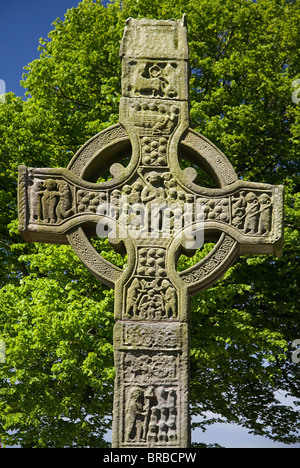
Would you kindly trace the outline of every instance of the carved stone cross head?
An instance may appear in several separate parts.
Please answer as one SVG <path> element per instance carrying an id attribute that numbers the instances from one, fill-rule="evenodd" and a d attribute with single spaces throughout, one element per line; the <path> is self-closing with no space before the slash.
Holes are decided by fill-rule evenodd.
<path id="1" fill-rule="evenodd" d="M 20 166 L 19 171 L 19 230 L 27 242 L 69 243 L 88 269 L 102 282 L 116 290 L 114 342 L 116 374 L 114 404 L 113 447 L 188 447 L 190 443 L 189 389 L 189 296 L 207 288 L 229 268 L 238 254 L 281 254 L 283 234 L 283 187 L 239 180 L 230 162 L 218 148 L 204 137 L 189 128 L 189 100 L 188 85 L 189 67 L 186 22 L 184 16 L 182 20 L 127 20 L 120 51 L 122 62 L 122 97 L 120 103 L 120 123 L 96 135 L 77 152 L 66 169 L 37 169 Z M 117 250 L 128 254 L 127 268 L 122 270 L 108 262 L 95 249 L 89 239 L 95 234 L 107 238 Z M 216 240 L 215 246 L 203 260 L 183 272 L 177 273 L 176 263 L 181 253 L 192 253 L 203 245 L 204 238 Z M 197 182 L 197 172 L 193 167 L 181 168 L 180 157 L 201 167 L 215 182 L 217 189 L 202 187 Z M 100 178 L 109 168 L 111 180 L 99 183 Z M 127 167 L 119 162 L 130 156 Z"/>

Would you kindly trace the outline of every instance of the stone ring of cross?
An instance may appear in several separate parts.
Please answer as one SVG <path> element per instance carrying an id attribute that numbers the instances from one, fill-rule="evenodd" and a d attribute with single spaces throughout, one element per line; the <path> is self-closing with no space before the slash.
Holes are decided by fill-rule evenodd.
<path id="1" fill-rule="evenodd" d="M 231 265 L 238 254 L 266 254 L 281 255 L 283 238 L 283 187 L 239 179 L 227 158 L 213 143 L 189 128 L 189 62 L 186 21 L 185 16 L 180 20 L 127 20 L 120 50 L 122 62 L 122 93 L 119 123 L 101 132 L 88 141 L 74 156 L 66 169 L 36 168 L 19 167 L 19 230 L 26 241 L 69 243 L 85 265 L 99 280 L 115 290 L 115 306 L 114 349 L 116 373 L 114 397 L 113 447 L 188 447 L 190 443 L 189 392 L 189 339 L 190 296 L 211 286 Z M 95 235 L 107 239 L 117 251 L 128 255 L 127 268 L 123 270 L 105 260 L 92 245 L 91 238 Z M 200 261 L 184 271 L 177 272 L 176 265 L 181 254 L 192 255 L 208 240 L 216 242 L 214 248 Z M 199 167 L 214 182 L 215 188 L 206 187 L 197 180 L 198 172 L 193 166 Z"/>
<path id="2" fill-rule="evenodd" d="M 179 141 L 178 148 L 175 149 L 175 160 L 169 164 L 172 179 L 185 195 L 190 193 L 194 206 L 191 221 L 195 233 L 198 225 L 201 232 L 205 229 L 205 237 L 214 240 L 219 234 L 219 239 L 212 251 L 202 260 L 192 267 L 178 274 L 187 285 L 192 294 L 206 288 L 218 279 L 229 267 L 239 253 L 243 253 L 243 243 L 239 246 L 239 239 L 243 240 L 243 235 L 229 219 L 230 203 L 233 199 L 236 206 L 241 205 L 241 196 L 243 201 L 242 216 L 246 214 L 246 202 L 240 193 L 251 190 L 251 184 L 240 184 L 232 166 L 224 154 L 213 144 L 203 136 L 189 128 Z M 87 182 L 95 183 L 106 165 L 110 162 L 131 153 L 131 145 L 127 132 L 120 123 L 99 133 L 78 151 L 68 166 L 68 170 Z M 68 240 L 77 254 L 95 276 L 110 287 L 113 287 L 124 271 L 106 261 L 91 244 L 85 229 L 80 224 L 67 233 Z M 102 192 L 107 190 L 112 194 L 118 190 L 122 195 L 122 186 L 132 186 L 140 180 L 138 169 L 141 156 L 139 147 L 135 154 L 131 154 L 131 160 L 127 168 L 115 162 L 110 168 L 112 180 L 100 183 L 96 189 Z M 194 181 L 197 177 L 197 171 L 191 167 L 184 170 L 179 167 L 178 154 L 183 156 L 206 170 L 216 184 L 222 190 L 201 188 Z M 187 239 L 184 235 L 184 203 L 183 205 L 181 222 L 177 233 L 169 244 L 170 257 L 177 258 L 182 250 L 187 254 L 187 249 L 183 249 L 182 238 Z M 129 256 L 128 265 L 133 265 L 135 256 L 130 234 L 125 228 L 125 234 L 122 238 Z M 99 223 L 99 215 L 90 213 L 88 206 L 85 212 L 86 223 Z M 103 215 L 105 222 L 111 226 L 113 232 L 117 231 L 113 215 Z M 204 224 L 197 223 L 195 202 L 199 201 L 199 214 Z M 255 220 L 256 230 L 251 240 L 257 241 L 259 235 L 257 218 Z M 271 253 L 272 248 L 263 246 L 261 251 Z M 265 193 L 270 187 L 265 185 L 258 193 Z M 158 236 L 169 234 L 158 229 Z M 106 211 L 113 210 L 114 205 L 108 207 L 106 202 Z M 163 214 L 166 218 L 169 213 L 165 210 Z M 134 210 L 132 216 L 139 217 Z M 236 207 L 235 213 L 238 220 L 238 211 Z M 152 164 L 151 168 L 155 169 L 156 165 Z M 104 201 L 108 202 L 105 195 Z M 140 202 L 138 196 L 136 202 Z M 88 250 L 89 256 L 85 255 Z M 139 234 L 143 235 L 143 230 Z"/>

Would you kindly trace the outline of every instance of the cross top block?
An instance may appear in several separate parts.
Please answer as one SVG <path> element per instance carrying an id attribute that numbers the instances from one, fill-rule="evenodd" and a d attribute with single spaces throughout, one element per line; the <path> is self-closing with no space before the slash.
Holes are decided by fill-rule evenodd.
<path id="1" fill-rule="evenodd" d="M 225 155 L 209 140 L 189 128 L 189 63 L 186 20 L 185 16 L 180 20 L 127 20 L 120 51 L 122 62 L 122 97 L 120 101 L 120 122 L 94 136 L 76 153 L 66 169 L 37 169 L 20 166 L 19 171 L 19 230 L 26 241 L 35 242 L 69 243 L 88 269 L 101 281 L 116 290 L 114 339 L 116 372 L 113 440 L 113 447 L 134 447 L 188 446 L 190 442 L 188 405 L 189 296 L 209 287 L 230 267 L 238 254 L 268 254 L 281 255 L 283 238 L 283 187 L 240 180 Z M 115 248 L 128 254 L 127 268 L 123 271 L 106 261 L 93 247 L 89 237 L 96 235 L 107 238 Z M 205 258 L 191 268 L 178 273 L 175 265 L 181 253 L 192 254 L 208 240 L 216 241 L 215 246 Z M 217 188 L 207 188 L 198 183 L 198 173 L 192 166 L 181 169 L 180 158 L 199 166 L 214 182 Z M 108 168 L 112 178 L 104 183 L 97 181 Z M 119 162 L 129 155 L 129 162 L 126 167 Z"/>

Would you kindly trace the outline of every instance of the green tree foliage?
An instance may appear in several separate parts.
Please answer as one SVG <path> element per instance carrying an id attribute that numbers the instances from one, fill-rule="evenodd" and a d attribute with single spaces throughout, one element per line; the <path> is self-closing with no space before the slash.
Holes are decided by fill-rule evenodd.
<path id="1" fill-rule="evenodd" d="M 105 8 L 100 1 L 85 0 L 75 9 L 68 10 L 64 20 L 57 20 L 47 39 L 40 40 L 40 58 L 28 65 L 23 84 L 28 93 L 25 101 L 10 92 L 0 107 L 0 257 L 0 338 L 6 343 L 6 362 L 0 365 L 0 440 L 7 444 L 17 443 L 24 447 L 105 447 L 105 434 L 111 423 L 114 370 L 112 341 L 113 317 L 113 293 L 94 279 L 68 246 L 30 245 L 22 241 L 17 230 L 17 166 L 21 164 L 37 167 L 64 167 L 78 148 L 91 136 L 118 121 L 121 70 L 118 51 L 126 17 L 179 18 L 186 12 L 188 20 L 191 67 L 191 126 L 205 135 L 221 148 L 233 164 L 239 176 L 246 180 L 283 184 L 286 188 L 286 217 L 284 254 L 282 258 L 255 256 L 239 258 L 225 276 L 209 289 L 192 299 L 191 352 L 191 410 L 198 427 L 204 430 L 215 420 L 237 423 L 260 435 L 289 444 L 299 441 L 299 363 L 292 363 L 292 341 L 300 338 L 298 294 L 299 262 L 299 167 L 300 105 L 292 101 L 292 82 L 300 77 L 300 6 L 298 0 L 137 0 L 113 1 Z M 98 241 L 98 246 L 106 258 L 121 266 L 125 263 L 106 242 Z M 180 258 L 179 268 L 188 267 L 195 260 Z M 286 405 L 277 399 L 278 392 L 288 397 Z M 211 245 L 205 244 L 204 250 L 197 255 L 203 256 Z M 297 406 L 290 406 L 291 397 Z"/>

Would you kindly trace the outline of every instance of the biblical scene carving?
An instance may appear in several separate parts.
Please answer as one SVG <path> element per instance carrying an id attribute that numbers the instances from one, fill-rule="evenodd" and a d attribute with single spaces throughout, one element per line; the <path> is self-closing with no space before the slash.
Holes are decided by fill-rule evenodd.
<path id="1" fill-rule="evenodd" d="M 243 192 L 238 196 L 232 198 L 232 223 L 236 228 L 241 229 L 247 234 L 267 234 L 271 231 L 272 225 L 272 198 L 271 194 L 263 193 L 256 193 L 251 191 L 252 192 Z"/>
<path id="2" fill-rule="evenodd" d="M 139 386 L 136 386 L 126 389 L 125 432 L 125 443 L 145 443 L 152 444 L 159 443 L 163 445 L 176 445 L 178 439 L 177 416 L 178 397 L 176 388 L 163 386 L 149 386 L 145 387 Z"/>
<path id="3" fill-rule="evenodd" d="M 247 235 L 262 235 L 269 234 L 272 229 L 273 196 L 271 191 L 243 190 L 237 193 L 219 198 L 215 197 L 205 198 L 184 190 L 170 171 L 163 168 L 165 152 L 168 144 L 167 138 L 157 138 L 143 137 L 142 143 L 148 152 L 142 153 L 142 160 L 146 155 L 151 159 L 143 160 L 149 166 L 158 164 L 155 168 L 140 167 L 138 174 L 133 182 L 126 184 L 120 189 L 93 191 L 77 187 L 62 179 L 35 179 L 30 188 L 29 196 L 31 208 L 30 219 L 32 223 L 47 224 L 59 224 L 77 214 L 96 214 L 114 219 L 122 226 L 121 232 L 116 232 L 116 237 L 126 237 L 129 233 L 138 237 L 168 237 L 181 231 L 195 222 L 210 221 L 228 224 Z"/>
<path id="4" fill-rule="evenodd" d="M 61 222 L 74 214 L 73 203 L 73 197 L 71 189 L 68 183 L 63 180 L 56 180 L 50 178 L 36 181 L 32 187 L 32 212 L 33 220 L 39 223 L 55 224 Z"/>
<path id="5" fill-rule="evenodd" d="M 178 354 L 154 353 L 135 352 L 126 353 L 124 359 L 124 378 L 125 382 L 135 382 L 142 385 L 145 382 L 159 383 L 163 380 L 172 381 L 177 378 L 178 358 Z"/>
<path id="6" fill-rule="evenodd" d="M 192 223 L 194 219 L 195 196 L 182 190 L 176 179 L 169 171 L 162 170 L 147 170 L 144 168 L 138 171 L 139 176 L 131 185 L 127 184 L 123 186 L 122 190 L 115 189 L 111 192 L 108 205 L 99 205 L 98 214 L 107 214 L 111 217 L 119 221 L 120 231 L 117 236 L 125 238 L 129 231 L 131 236 L 140 237 L 144 238 L 149 236 L 149 232 L 151 238 L 160 237 L 169 237 L 173 232 L 178 232 L 188 225 Z M 106 201 L 104 196 L 101 201 Z"/>
<path id="7" fill-rule="evenodd" d="M 142 348 L 153 349 L 174 349 L 181 346 L 181 329 L 179 324 L 169 324 L 167 328 L 162 324 L 152 324 L 142 323 L 144 324 L 135 323 L 133 324 L 129 324 L 123 325 L 122 336 L 122 345 L 128 347 L 144 349 Z"/>
<path id="8" fill-rule="evenodd" d="M 142 279 L 134 277 L 127 290 L 125 305 L 125 319 L 142 320 L 157 320 L 164 319 L 168 320 L 177 318 L 177 299 L 175 290 L 171 283 L 168 279 L 164 279 L 156 278 L 152 280 L 148 279 Z"/>
<path id="9" fill-rule="evenodd" d="M 130 61 L 127 66 L 127 72 L 129 75 L 129 84 L 127 86 L 127 91 L 130 96 L 135 97 L 161 98 L 168 99 L 176 99 L 178 95 L 178 91 L 176 70 L 178 66 L 176 62 L 164 61 Z"/>
<path id="10" fill-rule="evenodd" d="M 144 229 L 149 232 L 155 237 L 161 236 L 168 237 L 172 233 L 180 231 L 184 227 L 192 223 L 194 215 L 194 196 L 182 190 L 175 178 L 169 171 L 165 172 L 157 171 L 142 171 L 138 172 L 143 183 L 143 188 L 141 192 L 141 202 L 144 208 L 142 210 L 144 214 Z"/>
<path id="11" fill-rule="evenodd" d="M 242 191 L 238 194 L 222 198 L 198 198 L 196 203 L 203 206 L 204 221 L 219 221 L 230 224 L 234 227 L 248 235 L 258 235 L 269 234 L 272 228 L 272 193 L 248 191 Z M 201 214 L 200 209 L 196 212 Z"/>
<path id="12" fill-rule="evenodd" d="M 155 102 L 151 102 L 140 100 L 136 100 L 131 105 L 129 109 L 129 119 L 133 122 L 137 134 L 143 136 L 148 136 L 163 135 L 161 136 L 171 135 L 178 123 L 179 119 L 179 107 L 175 105 L 166 102 L 162 103 L 154 101 Z"/>

